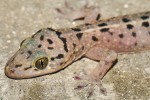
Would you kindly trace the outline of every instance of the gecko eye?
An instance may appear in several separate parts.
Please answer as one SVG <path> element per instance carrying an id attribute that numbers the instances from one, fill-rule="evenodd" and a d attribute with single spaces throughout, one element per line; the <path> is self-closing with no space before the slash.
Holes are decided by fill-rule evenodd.
<path id="1" fill-rule="evenodd" d="M 42 69 L 46 68 L 46 67 L 48 64 L 48 58 L 46 57 L 42 57 L 44 58 L 41 58 L 37 60 L 36 59 L 35 66 L 37 69 Z"/>

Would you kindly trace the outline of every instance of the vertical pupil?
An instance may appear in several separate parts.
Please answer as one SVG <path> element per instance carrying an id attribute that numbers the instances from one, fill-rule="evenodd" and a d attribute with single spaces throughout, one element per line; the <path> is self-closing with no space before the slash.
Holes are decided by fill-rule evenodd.
<path id="1" fill-rule="evenodd" d="M 41 65 L 43 68 L 44 65 L 43 60 L 40 60 Z"/>
<path id="2" fill-rule="evenodd" d="M 35 67 L 39 69 L 43 69 L 46 68 L 47 64 L 48 66 L 48 58 L 44 57 L 39 59 L 35 62 Z"/>

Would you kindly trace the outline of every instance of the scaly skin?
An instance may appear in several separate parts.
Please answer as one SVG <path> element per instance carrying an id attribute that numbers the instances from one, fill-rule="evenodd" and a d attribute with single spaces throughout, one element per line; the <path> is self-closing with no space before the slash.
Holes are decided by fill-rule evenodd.
<path id="1" fill-rule="evenodd" d="M 150 19 L 150 12 L 144 12 L 142 13 L 122 16 L 98 21 L 94 23 L 90 24 L 89 23 L 75 27 L 76 28 L 53 30 L 55 29 L 47 28 L 38 31 L 36 34 L 22 42 L 20 48 L 10 59 L 7 63 L 5 67 L 5 74 L 10 78 L 19 79 L 26 78 L 30 78 L 44 75 L 56 72 L 66 67 L 78 59 L 84 56 L 97 61 L 100 61 L 99 65 L 92 73 L 92 79 L 96 79 L 100 78 L 101 80 L 116 59 L 118 53 L 124 53 L 144 51 L 150 49 L 150 25 L 149 27 Z M 48 64 L 46 63 L 48 59 Z M 39 63 L 37 62 L 39 59 Z"/>

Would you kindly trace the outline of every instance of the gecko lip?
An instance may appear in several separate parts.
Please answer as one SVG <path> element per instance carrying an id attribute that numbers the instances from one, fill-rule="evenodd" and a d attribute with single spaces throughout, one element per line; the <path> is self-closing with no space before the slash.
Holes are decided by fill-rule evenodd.
<path id="1" fill-rule="evenodd" d="M 15 70 L 11 69 L 10 68 L 9 66 L 5 66 L 5 75 L 10 78 L 16 78 L 16 75 L 14 74 Z"/>
<path id="2" fill-rule="evenodd" d="M 14 68 L 10 68 L 10 66 L 5 66 L 5 71 L 4 69 L 5 74 L 8 78 L 15 79 L 21 79 L 30 78 L 30 77 L 23 74 L 23 72 L 21 75 L 21 71 L 19 74 L 17 71 L 18 70 Z"/>
<path id="3" fill-rule="evenodd" d="M 18 76 L 15 72 L 15 69 L 11 69 L 9 66 L 5 66 L 5 74 L 8 78 L 17 79 L 21 79 L 23 77 L 19 75 Z"/>

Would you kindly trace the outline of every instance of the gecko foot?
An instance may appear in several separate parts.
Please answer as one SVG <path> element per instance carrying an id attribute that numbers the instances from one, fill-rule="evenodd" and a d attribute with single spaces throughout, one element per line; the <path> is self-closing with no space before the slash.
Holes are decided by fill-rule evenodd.
<path id="1" fill-rule="evenodd" d="M 76 74 L 73 78 L 78 81 L 79 81 L 83 82 L 81 83 L 74 88 L 75 90 L 79 90 L 86 89 L 87 90 L 86 97 L 88 98 L 92 96 L 94 92 L 95 88 L 97 88 L 98 86 L 100 93 L 100 94 L 107 95 L 107 91 L 106 90 L 103 86 L 101 82 L 101 79 L 93 79 L 93 77 L 90 77 L 88 73 L 84 70 L 81 71 L 83 72 L 78 73 L 74 73 Z"/>
<path id="2" fill-rule="evenodd" d="M 80 20 L 85 22 L 86 23 L 91 23 L 95 22 L 99 20 L 101 16 L 100 13 L 100 9 L 99 7 L 91 6 L 88 4 L 88 2 L 85 3 L 83 7 L 76 9 L 75 7 L 71 6 L 69 2 L 65 1 L 63 6 L 59 8 L 57 8 L 55 9 L 58 14 L 60 15 L 57 17 L 61 19 L 62 18 L 68 19 L 70 21 L 80 21 Z M 64 10 L 62 8 L 68 8 Z"/>
<path id="3" fill-rule="evenodd" d="M 106 88 L 104 88 L 101 82 L 102 81 L 95 81 L 97 80 L 91 81 L 88 80 L 88 81 L 79 85 L 74 88 L 76 90 L 80 90 L 86 88 L 87 88 L 87 90 L 86 97 L 89 98 L 93 95 L 96 85 L 97 87 L 98 85 L 100 93 L 104 95 L 108 95 L 107 94 Z M 77 78 L 77 80 L 78 80 L 78 79 Z"/>

